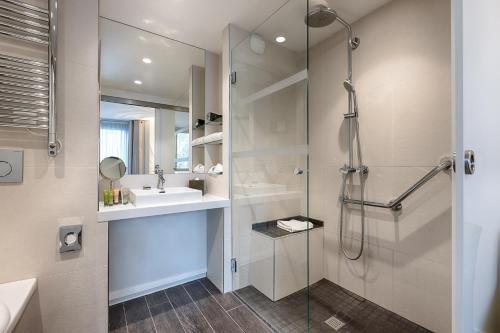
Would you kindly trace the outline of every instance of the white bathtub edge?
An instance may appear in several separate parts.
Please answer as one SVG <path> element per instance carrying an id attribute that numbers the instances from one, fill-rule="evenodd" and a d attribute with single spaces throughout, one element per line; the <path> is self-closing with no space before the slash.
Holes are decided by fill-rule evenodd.
<path id="1" fill-rule="evenodd" d="M 0 284 L 0 300 L 8 307 L 10 314 L 10 321 L 6 329 L 5 333 L 11 333 L 14 329 L 19 321 L 34 293 L 37 287 L 37 278 L 28 279 Z"/>

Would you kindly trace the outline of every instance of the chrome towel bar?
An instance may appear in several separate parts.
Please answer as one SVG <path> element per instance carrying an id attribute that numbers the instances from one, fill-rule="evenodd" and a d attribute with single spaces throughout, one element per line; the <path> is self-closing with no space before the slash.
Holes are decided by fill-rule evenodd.
<path id="1" fill-rule="evenodd" d="M 13 56 L 9 56 L 0 54 L 0 60 L 2 60 L 12 62 L 19 63 L 36 67 L 48 68 L 48 64 L 45 62 L 34 60 L 26 59 Z"/>
<path id="2" fill-rule="evenodd" d="M 406 191 L 395 199 L 387 203 L 383 203 L 368 201 L 364 201 L 363 204 L 367 206 L 390 209 L 395 211 L 402 210 L 402 202 L 413 193 L 421 187 L 431 179 L 441 172 L 446 170 L 452 167 L 454 162 L 452 158 L 446 158 L 438 165 L 433 168 Z M 341 199 L 344 203 L 351 204 L 360 205 L 363 203 L 359 200 L 353 199 L 346 197 Z"/>
<path id="3" fill-rule="evenodd" d="M 4 77 L 6 78 L 19 80 L 36 82 L 37 83 L 48 84 L 49 81 L 48 78 L 39 77 L 35 76 L 29 76 L 17 74 L 6 72 L 0 70 L 0 77 Z"/>
<path id="4" fill-rule="evenodd" d="M 30 10 L 36 12 L 48 15 L 49 13 L 50 12 L 46 9 L 26 3 L 21 2 L 16 0 L 3 0 L 3 2 L 16 6 Z"/>
<path id="5" fill-rule="evenodd" d="M 57 0 L 48 0 L 48 8 L 43 8 L 17 0 L 0 0 L 0 35 L 7 39 L 21 41 L 22 45 L 17 53 L 22 54 L 26 46 L 43 47 L 47 49 L 47 61 L 22 57 L 17 54 L 0 54 L 0 127 L 31 128 L 48 130 L 48 156 L 56 156 L 58 152 L 58 142 L 56 130 L 56 116 L 55 101 L 57 35 L 58 30 L 57 19 Z M 14 44 L 13 49 L 19 46 Z"/>

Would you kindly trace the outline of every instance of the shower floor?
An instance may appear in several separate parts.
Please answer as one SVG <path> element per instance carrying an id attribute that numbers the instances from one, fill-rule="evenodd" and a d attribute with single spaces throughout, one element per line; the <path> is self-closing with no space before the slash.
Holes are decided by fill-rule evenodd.
<path id="1" fill-rule="evenodd" d="M 232 293 L 221 294 L 209 280 L 205 278 L 118 304 L 109 307 L 109 333 L 118 333 L 217 332 L 263 333 L 280 332 L 307 332 L 307 290 L 300 291 L 274 303 L 253 287 L 249 286 Z M 385 333 L 398 332 L 430 332 L 422 327 L 348 291 L 327 280 L 322 280 L 310 287 L 310 299 L 311 327 L 310 332 L 336 332 L 323 322 L 333 316 L 346 324 L 337 332 L 381 332 Z"/>
<path id="2" fill-rule="evenodd" d="M 310 287 L 310 295 L 309 299 L 311 328 L 309 332 L 334 332 L 336 331 L 324 322 L 333 316 L 346 324 L 336 332 L 345 332 L 353 333 L 364 332 L 375 333 L 430 332 L 430 331 L 347 290 L 327 280 L 323 279 Z M 307 332 L 306 322 L 307 314 L 307 289 L 286 297 L 274 303 L 252 286 L 248 286 L 235 292 L 237 296 L 257 313 L 267 323 L 276 331 L 291 333 Z"/>

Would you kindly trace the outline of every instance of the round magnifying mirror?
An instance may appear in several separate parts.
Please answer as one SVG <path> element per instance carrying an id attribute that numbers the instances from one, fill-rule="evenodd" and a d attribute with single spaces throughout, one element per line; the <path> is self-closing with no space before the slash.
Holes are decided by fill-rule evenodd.
<path id="1" fill-rule="evenodd" d="M 105 178 L 114 181 L 121 179 L 125 175 L 126 169 L 125 163 L 120 158 L 116 157 L 106 157 L 101 161 L 99 171 L 100 169 L 100 174 Z"/>

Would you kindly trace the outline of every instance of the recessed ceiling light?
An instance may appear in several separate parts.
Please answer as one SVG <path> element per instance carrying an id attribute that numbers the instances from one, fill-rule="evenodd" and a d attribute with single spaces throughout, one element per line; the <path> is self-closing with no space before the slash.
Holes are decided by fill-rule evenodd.
<path id="1" fill-rule="evenodd" d="M 149 58 L 143 58 L 142 61 L 147 64 L 151 64 L 152 62 L 153 61 Z"/>
<path id="2" fill-rule="evenodd" d="M 284 43 L 286 41 L 286 37 L 282 36 L 277 36 L 275 39 L 277 43 Z"/>
<path id="3" fill-rule="evenodd" d="M 142 81 L 138 80 L 136 80 L 133 82 L 137 85 L 142 85 Z"/>

